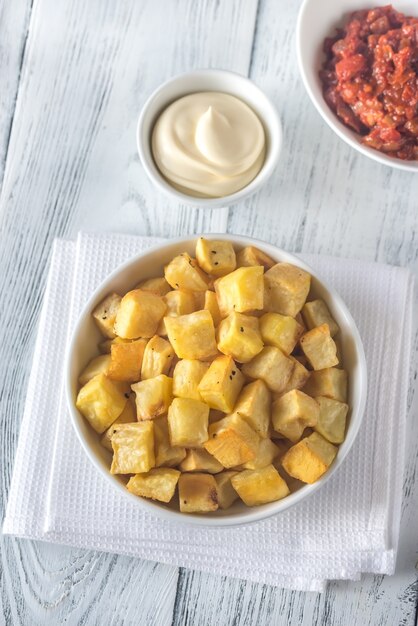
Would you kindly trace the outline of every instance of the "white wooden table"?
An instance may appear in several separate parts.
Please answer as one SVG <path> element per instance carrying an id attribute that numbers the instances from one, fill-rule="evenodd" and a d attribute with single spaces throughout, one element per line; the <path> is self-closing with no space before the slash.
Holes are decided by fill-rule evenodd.
<path id="1" fill-rule="evenodd" d="M 418 177 L 373 163 L 346 146 L 324 125 L 305 94 L 295 62 L 294 31 L 299 2 L 263 0 L 0 0 L 0 179 L 2 186 L 0 210 L 0 304 L 1 508 L 4 513 L 52 238 L 73 235 L 80 229 L 117 231 L 164 236 L 223 230 L 263 238 L 286 249 L 375 260 L 418 268 Z M 331 583 L 324 595 L 297 593 L 118 556 L 1 537 L 0 618 L 7 624 L 149 624 L 320 625 L 411 625 L 416 623 L 418 588 L 417 572 L 418 490 L 416 485 L 418 428 L 416 388 L 418 337 L 415 333 L 405 478 L 400 550 L 396 573 L 394 577 L 365 576 L 358 583 Z M 229 68 L 250 76 L 276 103 L 285 127 L 285 143 L 279 167 L 267 187 L 255 197 L 228 210 L 201 211 L 179 206 L 157 193 L 143 173 L 135 149 L 135 126 L 138 113 L 147 95 L 168 76 L 197 67 Z"/>

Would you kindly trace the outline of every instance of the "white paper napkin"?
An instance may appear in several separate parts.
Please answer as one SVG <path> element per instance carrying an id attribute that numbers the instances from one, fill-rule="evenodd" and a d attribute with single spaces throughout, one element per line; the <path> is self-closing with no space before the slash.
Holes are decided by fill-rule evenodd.
<path id="1" fill-rule="evenodd" d="M 357 322 L 364 344 L 368 364 L 369 386 L 366 413 L 357 439 L 341 469 L 326 485 L 304 502 L 277 516 L 255 524 L 231 529 L 220 529 L 185 527 L 155 518 L 142 512 L 111 489 L 86 457 L 72 429 L 62 390 L 62 366 L 69 333 L 81 309 L 96 286 L 119 264 L 134 254 L 158 242 L 154 239 L 117 235 L 80 234 L 76 242 L 57 240 L 54 245 L 10 491 L 3 532 L 19 536 L 131 555 L 147 559 L 294 589 L 322 591 L 328 579 L 358 579 L 362 572 L 393 574 L 398 540 L 402 489 L 403 453 L 411 329 L 413 280 L 409 270 L 357 261 L 302 255 L 343 297 Z"/>

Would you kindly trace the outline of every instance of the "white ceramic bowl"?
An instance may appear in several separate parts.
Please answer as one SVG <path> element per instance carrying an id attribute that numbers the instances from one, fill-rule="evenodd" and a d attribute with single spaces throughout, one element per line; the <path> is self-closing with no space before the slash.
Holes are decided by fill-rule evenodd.
<path id="1" fill-rule="evenodd" d="M 207 69 L 197 70 L 179 75 L 167 81 L 151 94 L 144 106 L 139 117 L 137 128 L 137 146 L 141 162 L 147 174 L 153 183 L 163 192 L 180 202 L 202 208 L 219 208 L 233 204 L 253 194 L 265 183 L 272 173 L 278 161 L 282 143 L 282 131 L 280 119 L 274 106 L 267 96 L 250 80 L 236 73 L 222 70 Z M 186 95 L 204 91 L 218 91 L 233 95 L 240 99 L 250 106 L 258 116 L 264 127 L 266 138 L 266 156 L 262 168 L 255 178 L 244 188 L 232 194 L 218 198 L 200 198 L 188 195 L 174 188 L 162 175 L 154 162 L 151 146 L 151 136 L 154 125 L 161 112 L 172 102 Z"/>
<path id="2" fill-rule="evenodd" d="M 363 145 L 360 136 L 345 126 L 328 106 L 323 97 L 322 90 L 322 84 L 318 74 L 325 57 L 322 47 L 325 38 L 335 34 L 335 29 L 345 24 L 350 14 L 356 10 L 381 6 L 386 4 L 381 0 L 304 0 L 299 13 L 296 32 L 297 52 L 299 67 L 304 85 L 314 105 L 322 117 L 340 138 L 361 153 L 378 162 L 396 168 L 409 171 L 418 172 L 418 161 L 406 161 L 388 156 L 383 153 Z M 418 7 L 414 0 L 399 0 L 396 4 L 395 9 L 409 15 L 418 15 Z"/>
<path id="3" fill-rule="evenodd" d="M 122 294 L 129 290 L 141 280 L 161 274 L 165 264 L 178 254 L 184 251 L 194 255 L 196 237 L 171 240 L 129 260 L 112 273 L 95 291 L 80 316 L 70 342 L 66 364 L 66 390 L 68 405 L 73 425 L 81 444 L 89 458 L 109 483 L 109 489 L 116 489 L 123 498 L 128 498 L 133 504 L 154 514 L 177 522 L 211 526 L 227 526 L 253 522 L 281 512 L 306 498 L 326 482 L 338 469 L 352 446 L 362 420 L 366 397 L 367 375 L 365 358 L 362 343 L 356 326 L 347 308 L 338 294 L 323 282 L 314 270 L 292 255 L 264 242 L 237 235 L 211 234 L 203 236 L 209 239 L 225 239 L 231 241 L 237 249 L 249 245 L 255 245 L 277 261 L 289 262 L 310 272 L 312 276 L 311 295 L 325 300 L 340 328 L 344 365 L 349 374 L 349 386 L 348 401 L 350 408 L 346 439 L 339 449 L 338 455 L 328 472 L 315 484 L 305 486 L 282 500 L 249 509 L 241 502 L 236 502 L 230 509 L 209 514 L 183 514 L 165 505 L 138 497 L 128 492 L 121 479 L 109 472 L 111 454 L 100 445 L 100 438 L 90 427 L 74 405 L 78 389 L 78 376 L 89 360 L 97 354 L 97 344 L 102 338 L 91 316 L 92 309 L 110 292 L 115 291 Z"/>

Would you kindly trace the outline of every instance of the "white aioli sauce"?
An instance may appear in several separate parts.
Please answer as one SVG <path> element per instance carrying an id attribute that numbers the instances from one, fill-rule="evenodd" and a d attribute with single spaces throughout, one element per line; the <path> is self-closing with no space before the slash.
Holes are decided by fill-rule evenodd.
<path id="1" fill-rule="evenodd" d="M 260 120 L 250 107 L 236 97 L 221 92 L 202 92 L 188 95 L 175 101 L 162 112 L 154 127 L 152 137 L 152 150 L 155 163 L 162 174 L 173 186 L 189 195 L 199 197 L 221 197 L 234 193 L 249 184 L 259 172 L 263 164 L 265 156 L 265 133 Z"/>

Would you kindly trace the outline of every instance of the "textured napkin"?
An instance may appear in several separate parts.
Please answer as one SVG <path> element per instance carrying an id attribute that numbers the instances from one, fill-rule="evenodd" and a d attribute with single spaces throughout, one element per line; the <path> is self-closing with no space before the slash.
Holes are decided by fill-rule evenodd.
<path id="1" fill-rule="evenodd" d="M 54 245 L 10 491 L 3 532 L 24 537 L 136 556 L 151 560 L 293 589 L 322 591 L 328 579 L 358 579 L 362 572 L 394 573 L 400 520 L 407 385 L 410 355 L 413 279 L 405 269 L 357 261 L 302 255 L 342 296 L 354 316 L 364 343 L 369 377 L 367 408 L 359 434 L 343 466 L 321 489 L 299 505 L 264 521 L 236 528 L 217 529 L 183 526 L 158 519 L 142 511 L 111 488 L 86 457 L 73 431 L 67 411 L 62 386 L 63 359 L 71 330 L 80 311 L 94 289 L 116 266 L 134 254 L 158 242 L 154 239 L 117 235 L 80 234 L 76 242 L 57 240 Z"/>

